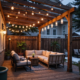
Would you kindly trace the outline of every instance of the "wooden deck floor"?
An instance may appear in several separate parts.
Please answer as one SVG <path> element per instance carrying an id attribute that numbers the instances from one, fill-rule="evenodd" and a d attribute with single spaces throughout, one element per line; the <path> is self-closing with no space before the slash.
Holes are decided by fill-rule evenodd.
<path id="1" fill-rule="evenodd" d="M 64 67 L 60 68 L 55 69 L 54 67 L 54 70 L 49 69 L 45 70 L 37 71 L 26 72 L 24 68 L 23 70 L 22 68 L 16 72 L 14 72 L 14 70 L 12 66 L 11 67 L 11 63 L 10 60 L 5 60 L 3 64 L 3 66 L 4 66 L 8 67 L 9 71 L 8 69 L 8 79 L 6 80 L 80 80 L 80 77 L 78 67 L 74 66 L 73 67 L 73 72 L 72 73 L 66 72 L 67 70 L 67 65 L 65 62 L 65 67 L 63 68 Z"/>

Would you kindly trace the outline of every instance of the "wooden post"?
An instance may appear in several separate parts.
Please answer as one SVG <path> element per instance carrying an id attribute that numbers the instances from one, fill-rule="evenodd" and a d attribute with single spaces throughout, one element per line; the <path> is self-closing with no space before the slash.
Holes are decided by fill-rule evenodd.
<path id="1" fill-rule="evenodd" d="M 41 50 L 41 29 L 39 29 L 39 33 L 38 40 L 38 50 Z"/>
<path id="2" fill-rule="evenodd" d="M 68 65 L 67 70 L 68 72 L 72 72 L 72 14 L 70 12 L 68 15 Z"/>

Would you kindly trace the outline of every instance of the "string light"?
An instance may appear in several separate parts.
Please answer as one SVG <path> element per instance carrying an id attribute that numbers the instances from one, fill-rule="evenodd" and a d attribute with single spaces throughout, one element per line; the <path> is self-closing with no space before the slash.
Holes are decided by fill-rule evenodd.
<path id="1" fill-rule="evenodd" d="M 9 30 L 11 30 L 10 28 Z"/>
<path id="2" fill-rule="evenodd" d="M 58 22 L 56 20 L 55 25 L 58 26 Z"/>
<path id="3" fill-rule="evenodd" d="M 21 27 L 24 28 L 24 26 Z"/>
<path id="4" fill-rule="evenodd" d="M 45 29 L 46 31 L 46 26 Z"/>
<path id="5" fill-rule="evenodd" d="M 61 24 L 63 24 L 63 19 L 61 19 Z"/>
<path id="6" fill-rule="evenodd" d="M 41 14 L 41 12 L 38 13 Z"/>
<path id="7" fill-rule="evenodd" d="M 8 22 L 9 24 L 11 23 L 9 22 Z"/>
<path id="8" fill-rule="evenodd" d="M 18 27 L 21 28 L 21 26 Z"/>
<path id="9" fill-rule="evenodd" d="M 20 11 L 18 11 L 18 14 L 20 14 Z"/>
<path id="10" fill-rule="evenodd" d="M 51 28 L 53 28 L 53 24 L 51 24 Z"/>
<path id="11" fill-rule="evenodd" d="M 11 25 L 14 26 L 14 24 Z"/>
<path id="12" fill-rule="evenodd" d="M 32 12 L 32 15 L 34 15 L 34 12 Z"/>
<path id="13" fill-rule="evenodd" d="M 46 15 L 48 16 L 50 14 L 47 13 Z"/>
<path id="14" fill-rule="evenodd" d="M 40 22 L 41 21 L 36 22 L 39 24 Z"/>
<path id="15" fill-rule="evenodd" d="M 7 17 L 10 17 L 8 14 Z"/>
<path id="16" fill-rule="evenodd" d="M 29 25 L 30 27 L 32 26 L 30 25 Z"/>
<path id="17" fill-rule="evenodd" d="M 35 26 L 35 24 L 32 25 Z"/>
<path id="18" fill-rule="evenodd" d="M 17 28 L 17 24 L 15 27 Z"/>
<path id="19" fill-rule="evenodd" d="M 55 9 L 51 8 L 52 11 Z"/>
<path id="20" fill-rule="evenodd" d="M 27 25 L 26 28 L 28 27 Z"/>
<path id="21" fill-rule="evenodd" d="M 22 29 L 21 32 L 23 32 Z"/>
<path id="22" fill-rule="evenodd" d="M 41 18 L 41 22 L 42 21 L 45 19 Z"/>
<path id="23" fill-rule="evenodd" d="M 49 29 L 49 24 L 47 28 Z"/>
<path id="24" fill-rule="evenodd" d="M 12 5 L 11 10 L 14 10 L 14 7 Z"/>
<path id="25" fill-rule="evenodd" d="M 44 31 L 43 27 L 42 29 L 42 33 Z"/>
<path id="26" fill-rule="evenodd" d="M 9 28 L 7 27 L 6 27 L 7 29 Z"/>
<path id="27" fill-rule="evenodd" d="M 25 16 L 25 14 L 22 15 Z"/>
<path id="28" fill-rule="evenodd" d="M 18 18 L 18 16 L 15 17 Z"/>
<path id="29" fill-rule="evenodd" d="M 25 12 L 26 14 L 28 13 L 26 12 Z"/>

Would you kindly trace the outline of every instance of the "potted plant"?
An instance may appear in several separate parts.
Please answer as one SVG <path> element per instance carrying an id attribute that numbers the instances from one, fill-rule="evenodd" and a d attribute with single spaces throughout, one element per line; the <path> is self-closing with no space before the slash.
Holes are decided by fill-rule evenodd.
<path id="1" fill-rule="evenodd" d="M 10 58 L 10 50 L 7 50 L 5 53 L 5 57 L 8 61 Z"/>
<path id="2" fill-rule="evenodd" d="M 22 41 L 23 42 L 17 42 L 17 46 L 19 49 L 19 55 L 23 55 L 22 51 L 26 49 L 26 43 Z"/>
<path id="3" fill-rule="evenodd" d="M 60 44 L 56 41 L 52 42 L 51 41 L 51 46 L 53 46 L 53 51 L 56 52 L 58 48 L 59 49 L 60 48 Z"/>
<path id="4" fill-rule="evenodd" d="M 33 59 L 35 55 L 35 54 L 34 52 L 32 55 Z"/>

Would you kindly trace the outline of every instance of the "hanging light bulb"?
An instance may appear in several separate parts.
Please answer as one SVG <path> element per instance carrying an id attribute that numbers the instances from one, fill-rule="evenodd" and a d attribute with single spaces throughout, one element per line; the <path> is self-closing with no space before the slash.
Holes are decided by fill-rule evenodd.
<path id="1" fill-rule="evenodd" d="M 55 25 L 58 26 L 58 22 L 56 20 Z"/>
<path id="2" fill-rule="evenodd" d="M 7 27 L 6 27 L 7 29 L 9 28 Z"/>
<path id="3" fill-rule="evenodd" d="M 24 13 L 27 14 L 27 12 Z"/>
<path id="4" fill-rule="evenodd" d="M 21 32 L 23 32 L 22 29 Z"/>
<path id="5" fill-rule="evenodd" d="M 51 8 L 52 11 L 55 9 Z"/>
<path id="6" fill-rule="evenodd" d="M 22 15 L 25 16 L 25 14 Z"/>
<path id="7" fill-rule="evenodd" d="M 28 26 L 25 27 L 28 28 Z"/>
<path id="8" fill-rule="evenodd" d="M 17 28 L 17 24 L 15 27 Z"/>
<path id="9" fill-rule="evenodd" d="M 34 12 L 30 13 L 33 15 L 34 15 Z"/>
<path id="10" fill-rule="evenodd" d="M 14 10 L 14 6 L 13 7 L 12 5 L 11 10 Z"/>
<path id="11" fill-rule="evenodd" d="M 8 22 L 9 24 L 11 23 L 9 22 Z"/>
<path id="12" fill-rule="evenodd" d="M 49 24 L 47 28 L 49 29 Z"/>
<path id="13" fill-rule="evenodd" d="M 46 31 L 46 26 L 45 29 Z"/>
<path id="14" fill-rule="evenodd" d="M 21 27 L 24 28 L 24 26 Z"/>
<path id="15" fill-rule="evenodd" d="M 14 26 L 14 24 L 11 25 Z"/>
<path id="16" fill-rule="evenodd" d="M 19 16 L 16 16 L 16 20 L 18 17 Z"/>
<path id="17" fill-rule="evenodd" d="M 18 27 L 21 28 L 21 26 Z"/>
<path id="18" fill-rule="evenodd" d="M 51 25 L 51 28 L 53 28 L 53 22 Z"/>
<path id="19" fill-rule="evenodd" d="M 40 22 L 41 21 L 36 22 L 39 24 Z"/>
<path id="20" fill-rule="evenodd" d="M 32 26 L 30 25 L 29 25 L 30 27 Z"/>
<path id="21" fill-rule="evenodd" d="M 45 19 L 41 18 L 41 22 L 42 21 Z"/>
<path id="22" fill-rule="evenodd" d="M 42 29 L 42 33 L 44 31 L 43 27 Z"/>
<path id="23" fill-rule="evenodd" d="M 41 14 L 41 12 L 38 13 Z"/>
<path id="24" fill-rule="evenodd" d="M 8 14 L 7 17 L 10 17 Z"/>
<path id="25" fill-rule="evenodd" d="M 61 24 L 63 24 L 63 19 L 61 19 Z"/>
<path id="26" fill-rule="evenodd" d="M 47 13 L 46 15 L 48 16 L 50 14 Z"/>
<path id="27" fill-rule="evenodd" d="M 18 14 L 20 14 L 20 11 L 18 11 Z"/>
<path id="28" fill-rule="evenodd" d="M 35 24 L 32 25 L 35 26 Z"/>

